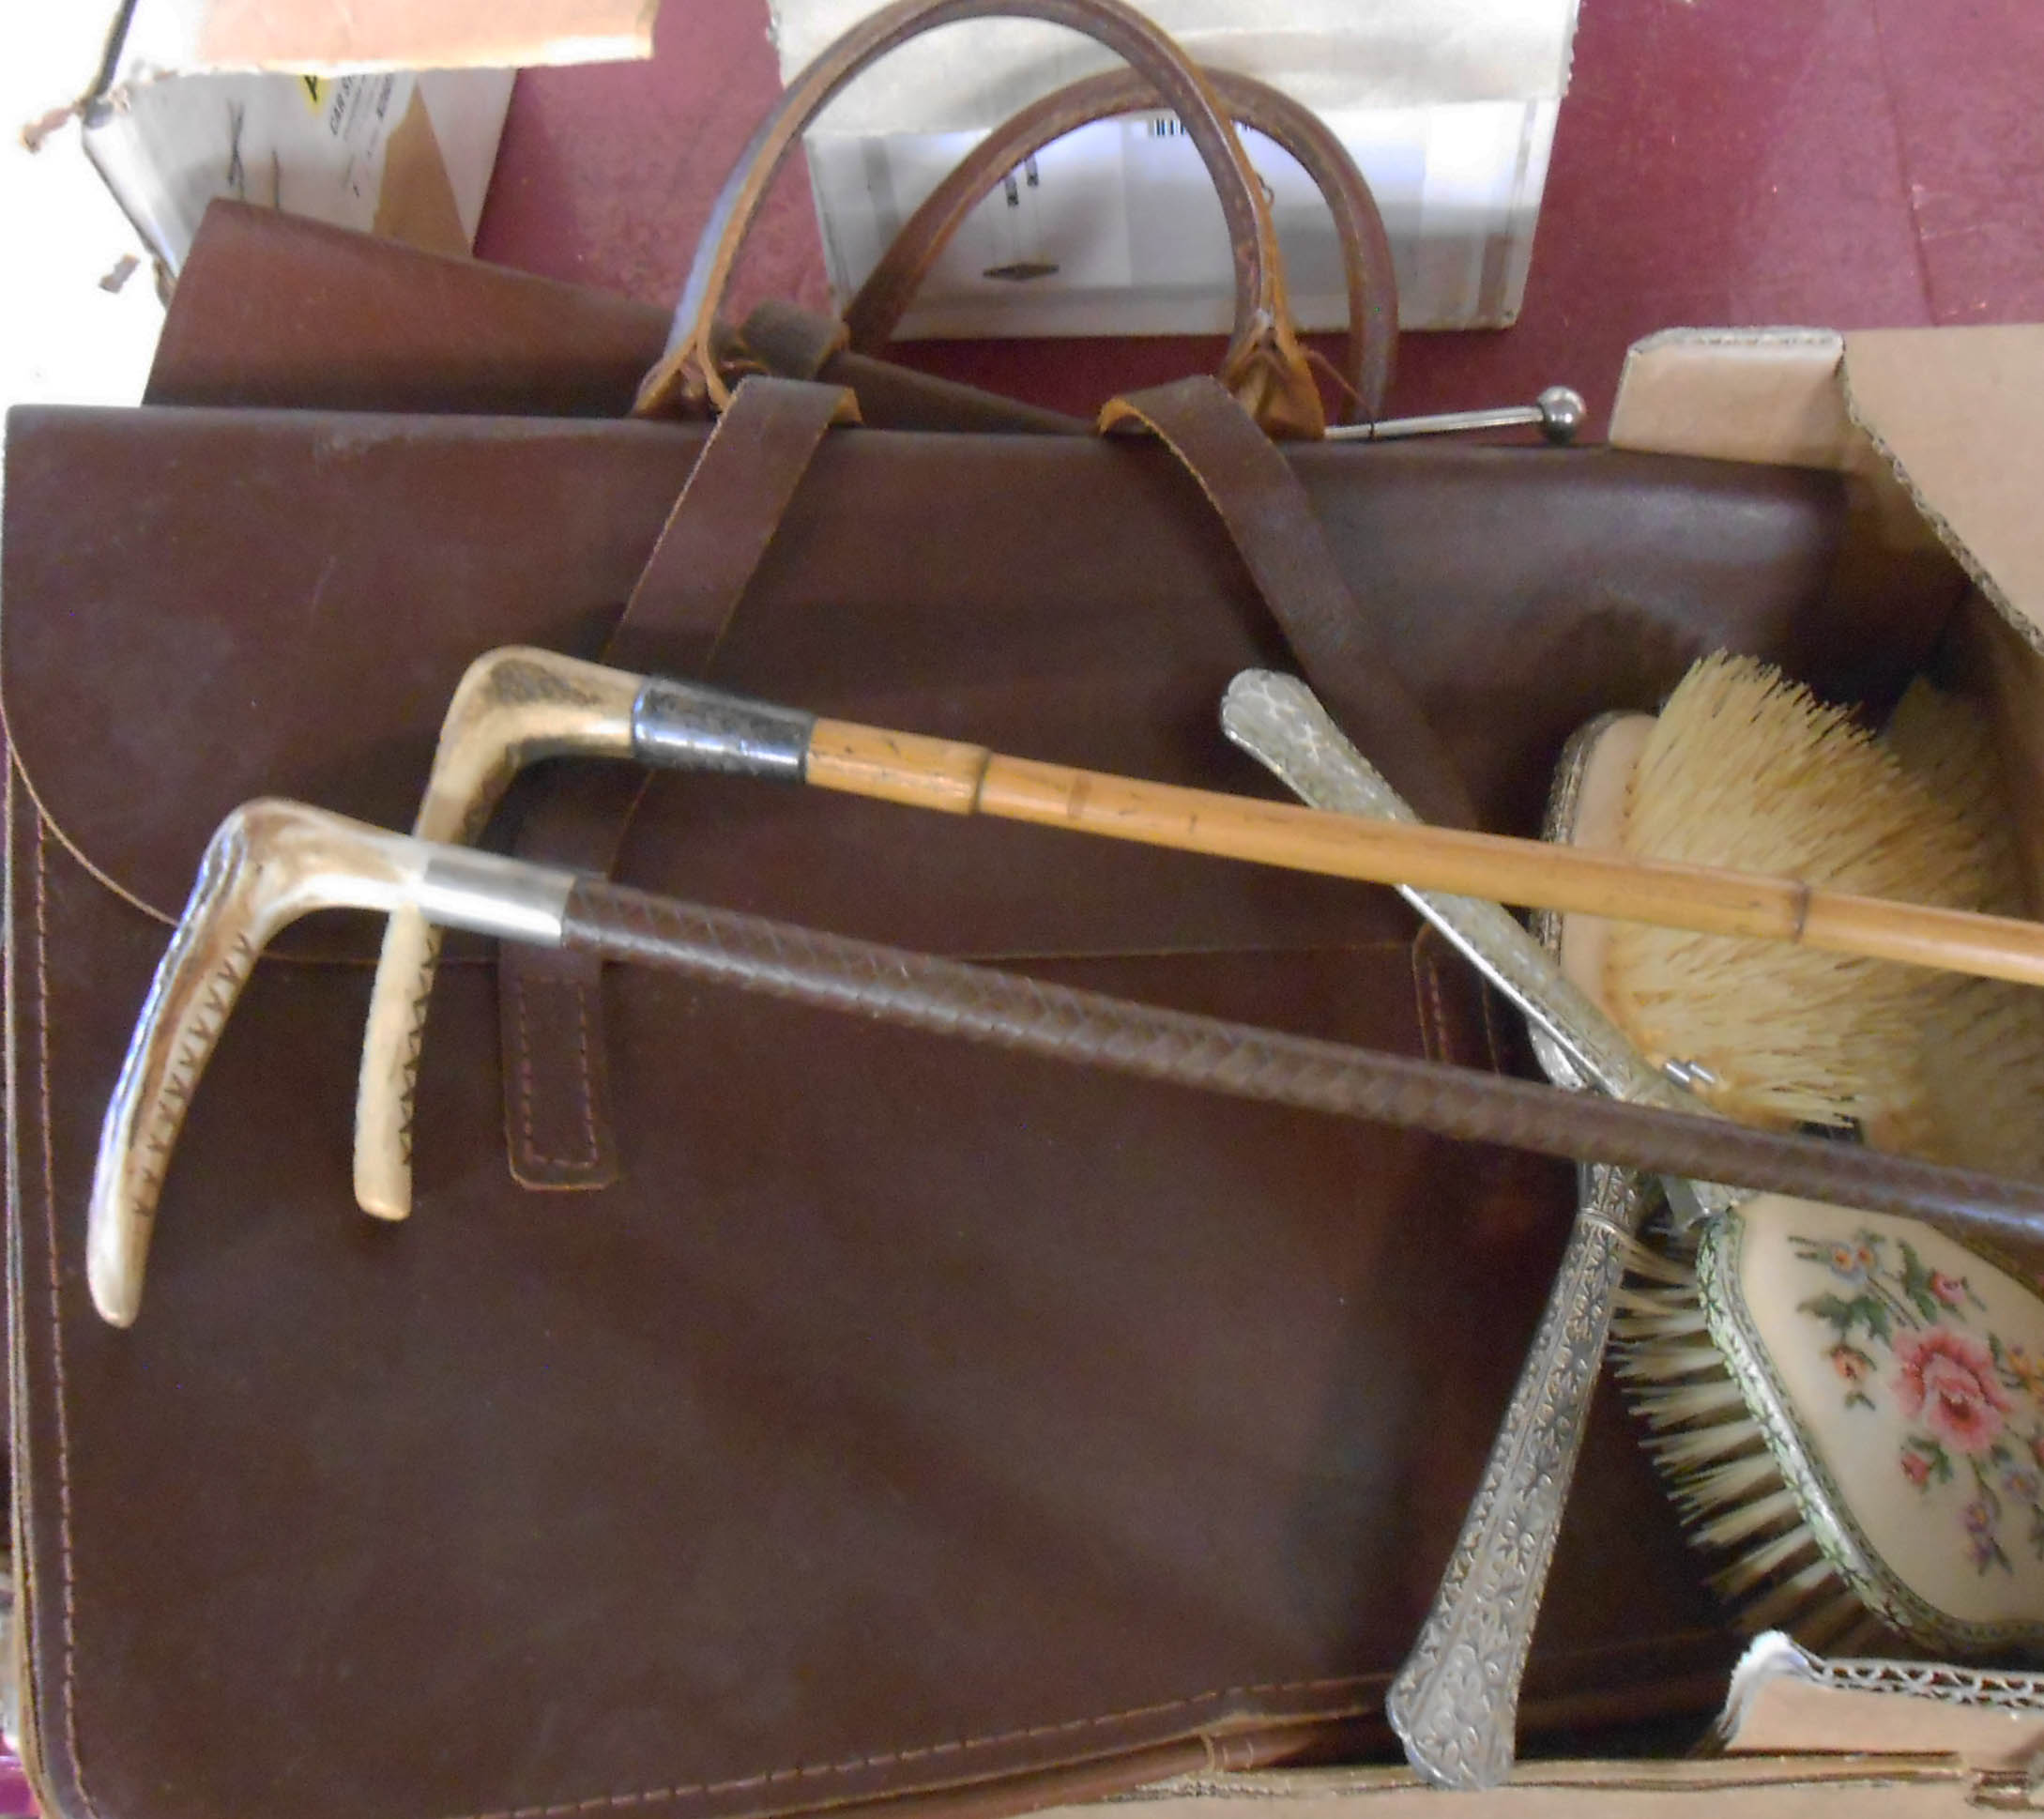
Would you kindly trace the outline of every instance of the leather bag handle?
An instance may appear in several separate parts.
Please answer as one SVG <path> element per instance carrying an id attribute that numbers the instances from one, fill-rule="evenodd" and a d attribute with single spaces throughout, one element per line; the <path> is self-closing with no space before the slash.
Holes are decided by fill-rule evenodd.
<path id="1" fill-rule="evenodd" d="M 1345 391 L 1343 421 L 1372 420 L 1380 411 L 1392 376 L 1397 330 L 1396 284 L 1389 241 L 1374 194 L 1343 143 L 1315 113 L 1281 91 L 1247 75 L 1201 66 L 1201 73 L 1237 126 L 1253 128 L 1296 160 L 1316 185 L 1334 218 L 1344 274 L 1349 313 L 1347 359 L 1338 377 Z M 1069 132 L 1095 122 L 1158 106 L 1157 93 L 1140 73 L 1132 69 L 1107 71 L 1066 85 L 1017 113 L 980 142 L 909 216 L 843 314 L 850 351 L 874 358 L 883 353 L 932 266 L 981 201 L 1007 173 Z"/>
<path id="2" fill-rule="evenodd" d="M 1273 435 L 1316 437 L 1325 429 L 1319 391 L 1290 319 L 1274 227 L 1261 189 L 1225 110 L 1205 76 L 1158 26 L 1121 0 L 897 0 L 854 26 L 799 75 L 755 133 L 716 199 L 674 317 L 666 350 L 641 386 L 634 412 L 642 417 L 724 406 L 731 393 L 711 347 L 718 313 L 742 242 L 772 179 L 812 119 L 857 74 L 898 45 L 939 25 L 984 17 L 1030 18 L 1067 26 L 1095 39 L 1141 73 L 1159 100 L 1176 113 L 1215 183 L 1228 231 L 1236 280 L 1235 320 L 1220 380 Z"/>

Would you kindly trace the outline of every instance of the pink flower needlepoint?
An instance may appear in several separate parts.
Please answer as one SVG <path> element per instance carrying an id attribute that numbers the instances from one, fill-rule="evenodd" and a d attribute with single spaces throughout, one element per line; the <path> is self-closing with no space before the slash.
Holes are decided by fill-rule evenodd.
<path id="1" fill-rule="evenodd" d="M 1997 1382 L 1991 1357 L 1985 1346 L 1941 1326 L 1898 1334 L 1893 1346 L 1900 1369 L 1892 1388 L 1904 1414 L 1913 1418 L 1920 1416 L 1931 1432 L 1962 1453 L 1975 1454 L 1988 1450 L 2002 1432 L 2005 1416 L 2012 1405 Z"/>

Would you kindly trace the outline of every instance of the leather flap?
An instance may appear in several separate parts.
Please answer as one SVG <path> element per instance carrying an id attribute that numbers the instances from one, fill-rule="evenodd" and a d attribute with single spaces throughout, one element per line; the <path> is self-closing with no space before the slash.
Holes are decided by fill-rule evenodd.
<path id="1" fill-rule="evenodd" d="M 520 641 L 596 655 L 705 436 L 701 427 L 553 420 L 148 409 L 14 413 L 6 505 L 9 525 L 38 524 L 37 536 L 8 536 L 0 692 L 25 784 L 63 841 L 113 889 L 167 921 L 177 914 L 206 837 L 229 808 L 260 793 L 297 796 L 383 826 L 410 825 L 446 702 L 468 661 L 493 645 Z M 1125 479 L 1132 511 L 1175 507 L 1175 483 L 1148 452 L 1059 438 L 1021 479 L 1014 438 L 887 436 L 826 447 L 714 671 L 718 680 L 830 713 L 991 742 L 1023 754 L 1270 794 L 1275 787 L 1223 741 L 1214 718 L 1131 713 L 1130 697 L 1216 701 L 1235 668 L 1286 657 L 1251 599 L 1235 615 L 1179 605 L 1230 568 L 1216 533 L 1194 531 L 1182 573 L 1147 578 L 1142 545 L 1101 554 L 1069 601 L 1041 604 L 1030 547 L 1081 497 Z M 1071 836 L 994 824 L 928 821 L 929 869 L 913 877 L 866 862 L 874 839 L 912 811 L 709 779 L 666 777 L 651 790 L 620 869 L 634 881 L 959 953 L 1152 952 L 1238 944 L 1249 927 L 1281 947 L 1405 935 L 1411 923 L 1388 896 L 1093 842 L 1070 873 L 1041 856 Z M 934 603 L 908 605 L 923 512 L 932 507 L 984 532 L 984 566 Z M 361 917 L 345 927 L 299 930 L 288 952 L 369 957 L 375 929 Z M 984 650 L 955 619 L 984 617 Z"/>
<path id="2" fill-rule="evenodd" d="M 641 376 L 660 355 L 668 328 L 665 309 L 232 200 L 210 203 L 177 280 L 176 305 L 167 315 L 144 402 L 153 405 L 563 415 L 615 419 L 628 415 Z"/>
<path id="3" fill-rule="evenodd" d="M 588 656 L 600 650 L 705 436 L 697 426 L 566 420 L 180 409 L 21 409 L 10 417 L 0 698 L 29 787 L 63 839 L 112 887 L 168 919 L 182 903 L 202 845 L 225 811 L 256 794 L 293 794 L 385 826 L 409 826 L 446 701 L 468 661 L 492 645 L 526 641 Z M 847 431 L 826 439 L 716 657 L 712 680 L 818 711 L 1136 776 L 1274 795 L 1275 786 L 1221 738 L 1213 705 L 1238 668 L 1295 664 L 1206 502 L 1164 450 L 1139 441 Z M 1876 697 L 1921 665 L 1962 579 L 1942 554 L 1887 564 L 1851 593 L 1837 588 L 1841 482 L 1823 474 L 1637 454 L 1387 447 L 1291 451 L 1348 583 L 1464 773 L 1487 826 L 1532 833 L 1559 746 L 1580 721 L 1611 707 L 1653 708 L 1691 659 L 1718 644 L 1768 653 L 1824 689 Z M 633 881 L 950 953 L 995 955 L 1149 952 L 1386 939 L 1411 925 L 1388 894 L 1002 824 L 933 820 L 916 838 L 913 868 L 872 864 L 908 810 L 709 779 L 664 777 L 650 789 L 619 868 Z M 364 918 L 344 951 L 366 955 L 374 932 Z"/>
<path id="4" fill-rule="evenodd" d="M 165 919 L 176 916 L 211 828 L 237 802 L 266 792 L 297 796 L 387 827 L 410 826 L 445 704 L 468 661 L 495 644 L 524 640 L 593 655 L 703 436 L 699 427 L 163 409 L 138 411 L 18 410 L 10 414 L 6 507 L 6 615 L 0 633 L 0 688 L 10 741 L 29 788 L 63 840 L 111 886 Z M 505 560 L 504 527 L 522 522 L 543 526 L 544 543 Z M 450 457 L 435 466 L 448 483 L 420 486 L 421 432 Z M 65 523 L 67 535 L 16 535 L 18 526 Z"/>

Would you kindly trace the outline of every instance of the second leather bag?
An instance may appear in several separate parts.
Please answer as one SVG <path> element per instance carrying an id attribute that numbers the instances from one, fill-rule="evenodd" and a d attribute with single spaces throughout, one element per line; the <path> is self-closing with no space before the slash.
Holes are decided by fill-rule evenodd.
<path id="1" fill-rule="evenodd" d="M 1043 1064 L 638 974 L 544 971 L 456 944 L 436 992 L 405 1225 L 368 1222 L 349 1199 L 348 1128 L 374 925 L 308 924 L 262 964 L 192 1110 L 163 1200 L 143 1316 L 119 1333 L 93 1315 L 83 1280 L 83 1212 L 99 1122 L 129 1028 L 207 833 L 236 802 L 272 792 L 406 826 L 450 691 L 477 652 L 522 641 L 1054 760 L 1246 792 L 1266 787 L 1218 734 L 1220 692 L 1243 666 L 1303 667 L 1380 763 L 1441 814 L 1528 833 L 1562 739 L 1592 711 L 1650 704 L 1703 649 L 1757 650 L 1833 688 L 1893 690 L 1957 596 L 1838 585 L 1846 496 L 1831 477 L 1594 451 L 1360 449 L 1269 441 L 1271 348 L 1134 411 L 1175 439 L 859 427 L 840 387 L 725 372 L 716 422 L 444 415 L 408 350 L 440 336 L 450 359 L 525 324 L 524 385 L 601 411 L 576 321 L 654 363 L 662 323 L 624 306 L 241 211 L 215 216 L 185 278 L 155 395 L 212 404 L 14 414 L 8 454 L 3 669 L 9 763 L 13 1397 L 28 1743 L 44 1794 L 65 1813 L 417 1819 L 627 1809 L 704 1819 L 911 1800 L 959 1812 L 1035 1805 L 1191 1768 L 1381 1748 L 1380 1698 L 1433 1591 L 1567 1230 L 1573 1182 L 1548 1165 Z M 1169 1003 L 1476 1065 L 1516 1065 L 1514 1033 L 1389 893 L 740 784 L 587 768 L 528 778 L 492 837 L 694 896 Z M 1523 1712 L 1536 1730 L 1708 1709 L 1734 1648 L 1623 1420 L 1605 1408 L 1578 1486 Z M 321 304 L 374 292 L 349 339 L 253 357 L 197 299 L 238 258 Z M 1182 114 L 1208 104 L 1190 68 L 1093 8 L 1148 60 Z M 341 371 L 360 384 L 348 410 L 316 390 Z"/>

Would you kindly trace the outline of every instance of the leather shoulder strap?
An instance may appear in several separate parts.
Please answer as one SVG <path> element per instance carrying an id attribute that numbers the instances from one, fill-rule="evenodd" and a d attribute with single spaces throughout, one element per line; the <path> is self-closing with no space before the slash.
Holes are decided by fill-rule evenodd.
<path id="1" fill-rule="evenodd" d="M 835 387 L 755 376 L 742 381 L 690 473 L 603 653 L 603 662 L 624 668 L 685 676 L 703 675 L 827 429 L 850 418 L 850 396 Z M 618 1163 L 607 1102 L 607 1054 L 598 962 L 585 955 L 507 943 L 498 955 L 506 1138 L 513 1177 L 529 1188 L 598 1188 L 617 1178 Z M 645 780 L 633 767 L 557 764 L 542 776 L 513 847 L 518 856 L 604 875 L 612 870 Z"/>
<path id="2" fill-rule="evenodd" d="M 1478 818 L 1457 766 L 1403 683 L 1364 604 L 1353 597 L 1331 552 L 1311 501 L 1282 452 L 1227 391 L 1211 379 L 1197 376 L 1114 400 L 1103 411 L 1101 428 L 1147 430 L 1164 442 L 1201 487 L 1316 689 L 1347 733 L 1426 819 L 1442 826 L 1474 827 Z"/>

